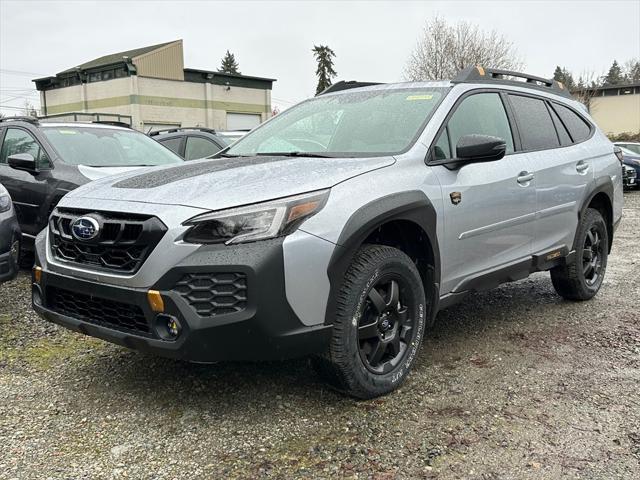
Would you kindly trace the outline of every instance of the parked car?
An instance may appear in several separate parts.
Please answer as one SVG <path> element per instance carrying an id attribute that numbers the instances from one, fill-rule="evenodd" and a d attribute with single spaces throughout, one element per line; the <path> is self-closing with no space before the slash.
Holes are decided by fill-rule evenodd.
<path id="1" fill-rule="evenodd" d="M 632 152 L 637 155 L 640 155 L 640 142 L 614 142 L 614 145 L 624 148 L 631 151 Z"/>
<path id="2" fill-rule="evenodd" d="M 632 167 L 628 165 L 623 165 L 623 185 L 625 189 L 632 189 L 638 187 L 637 178 L 637 174 L 636 170 Z"/>
<path id="3" fill-rule="evenodd" d="M 193 127 L 194 128 L 178 128 L 156 131 L 148 134 L 153 138 L 186 160 L 191 160 L 209 157 L 230 145 L 235 141 L 243 136 L 246 132 L 236 131 L 223 132 L 210 129 Z"/>
<path id="4" fill-rule="evenodd" d="M 617 145 L 622 156 L 621 160 L 623 164 L 634 169 L 636 172 L 636 177 L 640 177 L 640 154 L 638 154 L 633 151 L 621 146 Z M 636 187 L 638 187 L 638 184 L 636 180 Z"/>
<path id="5" fill-rule="evenodd" d="M 144 166 L 184 163 L 182 159 L 163 148 L 143 134 L 127 128 L 102 123 L 45 123 L 29 117 L 10 117 L 0 119 L 0 181 L 7 189 L 13 200 L 24 240 L 23 245 L 24 250 L 32 250 L 34 237 L 46 226 L 49 215 L 62 196 L 80 185 L 108 175 L 139 169 Z"/>
<path id="6" fill-rule="evenodd" d="M 467 68 L 451 81 L 362 86 L 356 82 L 341 83 L 269 120 L 218 155 L 218 161 L 200 161 L 102 179 L 69 193 L 53 212 L 49 230 L 38 235 L 32 306 L 42 317 L 71 329 L 138 350 L 196 362 L 268 359 L 312 355 L 314 366 L 335 388 L 364 399 L 387 393 L 401 385 L 416 360 L 424 332 L 440 310 L 465 299 L 467 294 L 526 277 L 532 272 L 549 271 L 557 294 L 572 301 L 590 300 L 601 287 L 614 234 L 622 213 L 621 167 L 612 144 L 559 83 L 518 73 Z M 525 82 L 502 79 L 503 75 L 523 78 Z"/>
<path id="7" fill-rule="evenodd" d="M 18 260 L 20 249 L 21 234 L 11 199 L 6 189 L 0 183 L 0 283 L 13 279 L 17 275 L 18 267 Z"/>

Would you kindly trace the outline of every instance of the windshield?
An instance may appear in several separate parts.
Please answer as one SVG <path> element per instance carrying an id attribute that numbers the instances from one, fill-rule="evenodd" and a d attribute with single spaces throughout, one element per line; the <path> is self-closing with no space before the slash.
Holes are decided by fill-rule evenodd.
<path id="1" fill-rule="evenodd" d="M 417 89 L 382 89 L 320 96 L 304 102 L 280 114 L 261 127 L 239 140 L 226 151 L 225 155 L 290 154 L 316 154 L 347 157 L 391 155 L 406 151 L 414 142 L 434 109 L 444 94 L 445 88 L 426 87 Z"/>
<path id="2" fill-rule="evenodd" d="M 101 167 L 153 166 L 179 163 L 184 160 L 154 140 L 139 132 L 110 128 L 64 126 L 66 127 L 43 127 L 42 130 L 49 141 L 60 155 L 62 160 L 68 164 Z"/>

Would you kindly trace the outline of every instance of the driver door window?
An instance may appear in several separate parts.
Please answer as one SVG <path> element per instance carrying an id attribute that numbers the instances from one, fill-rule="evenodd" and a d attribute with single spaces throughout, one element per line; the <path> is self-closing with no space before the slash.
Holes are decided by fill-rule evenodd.
<path id="1" fill-rule="evenodd" d="M 456 158 L 456 146 L 461 137 L 472 134 L 489 135 L 501 138 L 506 142 L 506 154 L 514 153 L 514 145 L 512 133 L 503 103 L 498 93 L 481 93 L 469 96 L 462 101 L 448 121 L 447 127 L 440 136 L 434 148 L 434 156 L 436 160 Z"/>
<path id="2" fill-rule="evenodd" d="M 36 162 L 38 168 L 49 168 L 50 164 L 47 154 L 40 146 L 33 136 L 21 129 L 13 128 L 9 128 L 5 136 L 0 153 L 0 163 L 7 164 L 9 156 L 17 154 L 29 154 L 33 156 Z"/>

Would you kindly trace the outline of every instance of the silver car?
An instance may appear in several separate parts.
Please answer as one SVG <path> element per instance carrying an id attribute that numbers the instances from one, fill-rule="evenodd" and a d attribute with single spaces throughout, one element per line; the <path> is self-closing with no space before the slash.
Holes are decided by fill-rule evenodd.
<path id="1" fill-rule="evenodd" d="M 77 331 L 135 349 L 196 362 L 273 359 L 310 355 L 319 373 L 336 388 L 362 399 L 389 393 L 403 382 L 417 357 L 424 333 L 440 310 L 465 299 L 467 294 L 519 279 L 537 271 L 550 271 L 555 291 L 570 301 L 590 300 L 601 288 L 614 233 L 622 215 L 622 169 L 613 147 L 586 112 L 557 82 L 515 73 L 476 68 L 465 69 L 452 81 L 378 85 L 343 82 L 271 119 L 211 159 L 99 179 L 66 195 L 50 217 L 49 228 L 38 236 L 32 305 L 43 317 Z"/>

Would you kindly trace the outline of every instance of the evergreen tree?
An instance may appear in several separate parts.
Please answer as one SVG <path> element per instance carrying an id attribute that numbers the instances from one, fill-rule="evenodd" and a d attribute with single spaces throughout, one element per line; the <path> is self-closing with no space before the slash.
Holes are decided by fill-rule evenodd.
<path id="1" fill-rule="evenodd" d="M 312 51 L 317 62 L 316 74 L 318 78 L 318 84 L 316 90 L 317 95 L 327 88 L 332 85 L 332 80 L 337 74 L 334 69 L 333 60 L 335 54 L 331 48 L 322 45 L 316 46 L 312 50 Z"/>
<path id="2" fill-rule="evenodd" d="M 624 83 L 625 79 L 621 68 L 616 60 L 614 60 L 613 63 L 608 72 L 605 76 L 603 80 L 604 85 L 618 85 Z"/>
<path id="3" fill-rule="evenodd" d="M 233 74 L 240 74 L 239 69 L 238 71 L 239 66 L 236 60 L 234 55 L 227 50 L 225 55 L 222 60 L 221 66 L 218 72 Z"/>
<path id="4" fill-rule="evenodd" d="M 557 66 L 554 72 L 553 79 L 557 81 L 562 83 L 568 90 L 573 90 L 576 86 L 576 85 L 571 73 L 567 69 Z"/>

